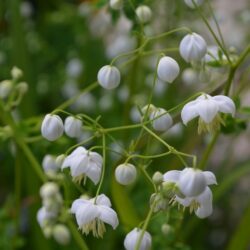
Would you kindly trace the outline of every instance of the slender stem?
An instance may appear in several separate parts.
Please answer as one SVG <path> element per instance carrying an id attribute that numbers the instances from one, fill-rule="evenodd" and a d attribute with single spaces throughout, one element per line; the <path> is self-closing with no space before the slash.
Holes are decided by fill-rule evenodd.
<path id="1" fill-rule="evenodd" d="M 212 152 L 216 142 L 219 136 L 219 132 L 217 132 L 213 135 L 212 139 L 206 149 L 198 166 L 198 169 L 204 169 L 209 158 Z"/>

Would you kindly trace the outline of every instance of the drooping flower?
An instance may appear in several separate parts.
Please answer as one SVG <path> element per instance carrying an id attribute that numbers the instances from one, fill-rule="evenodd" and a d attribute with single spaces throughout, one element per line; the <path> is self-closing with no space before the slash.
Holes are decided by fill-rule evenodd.
<path id="1" fill-rule="evenodd" d="M 140 22 L 144 24 L 145 23 L 149 22 L 150 21 L 152 17 L 152 13 L 151 9 L 147 6 L 146 5 L 142 5 L 136 8 L 136 14 Z"/>
<path id="2" fill-rule="evenodd" d="M 197 99 L 186 104 L 183 108 L 181 112 L 181 117 L 184 124 L 186 125 L 188 122 L 196 117 L 199 117 L 198 133 L 205 131 L 212 132 L 219 129 L 221 122 L 223 125 L 223 121 L 219 113 L 231 114 L 233 117 L 235 113 L 235 105 L 233 101 L 228 96 L 218 95 L 213 97 L 207 94 L 203 94 L 197 98 Z"/>
<path id="3" fill-rule="evenodd" d="M 83 125 L 82 121 L 72 116 L 70 116 L 65 119 L 64 128 L 65 132 L 68 136 L 73 138 L 78 137 L 81 135 L 82 129 L 82 125 Z"/>
<path id="4" fill-rule="evenodd" d="M 87 150 L 83 147 L 77 147 L 71 154 L 66 157 L 62 165 L 62 169 L 69 167 L 70 167 L 70 171 L 74 181 L 79 182 L 86 176 L 91 179 L 94 183 L 95 185 L 99 182 L 101 174 L 102 168 L 102 156 L 96 152 L 92 152 Z"/>
<path id="5" fill-rule="evenodd" d="M 50 141 L 54 141 L 60 137 L 62 136 L 64 129 L 63 123 L 61 119 L 58 115 L 48 114 L 47 114 L 44 119 L 41 126 L 41 132 L 43 137 Z"/>
<path id="6" fill-rule="evenodd" d="M 120 164 L 115 170 L 115 177 L 118 183 L 122 184 L 123 185 L 128 185 L 135 181 L 137 174 L 137 173 L 136 169 L 134 165 L 127 163 L 123 163 L 125 164 Z"/>
<path id="7" fill-rule="evenodd" d="M 171 83 L 176 79 L 179 74 L 180 70 L 178 63 L 172 58 L 167 56 L 165 56 L 160 59 L 157 70 L 158 78 L 163 81 L 166 82 Z"/>
<path id="8" fill-rule="evenodd" d="M 207 46 L 206 42 L 203 38 L 203 37 L 196 33 L 192 33 L 185 36 L 182 40 L 179 47 L 181 55 L 186 62 L 193 62 L 200 61 L 205 55 L 207 51 Z"/>
<path id="9" fill-rule="evenodd" d="M 160 132 L 164 132 L 168 130 L 173 124 L 173 120 L 171 116 L 169 115 L 165 109 L 161 108 L 157 108 L 150 114 L 150 118 L 152 121 L 152 125 L 154 129 L 155 130 Z"/>
<path id="10" fill-rule="evenodd" d="M 142 230 L 137 228 L 135 228 L 127 234 L 124 241 L 124 246 L 126 250 L 134 250 L 136 246 L 142 232 Z M 142 250 L 149 250 L 151 247 L 152 239 L 150 234 L 146 231 L 145 231 L 143 235 L 143 237 L 141 241 L 140 247 L 137 249 Z"/>
<path id="11" fill-rule="evenodd" d="M 99 83 L 103 88 L 108 89 L 113 89 L 117 87 L 120 83 L 120 78 L 121 78 L 119 70 L 114 66 L 108 65 L 104 66 L 99 70 L 97 77 Z"/>
<path id="12" fill-rule="evenodd" d="M 184 0 L 184 1 L 188 7 L 189 6 L 191 8 L 195 8 L 195 6 L 193 2 L 194 1 L 198 7 L 199 6 L 203 3 L 204 0 Z"/>
<path id="13" fill-rule="evenodd" d="M 167 183 L 174 184 L 174 188 L 173 191 L 175 192 L 173 197 L 171 197 L 171 202 L 176 203 L 176 202 L 185 207 L 190 207 L 190 212 L 194 211 L 196 215 L 200 218 L 204 218 L 208 216 L 212 213 L 212 192 L 208 186 L 210 185 L 217 184 L 216 177 L 212 172 L 208 171 L 203 171 L 191 168 L 186 168 L 181 171 L 173 170 L 166 172 L 163 176 L 164 182 Z M 176 191 L 178 188 L 178 192 Z"/>
<path id="14" fill-rule="evenodd" d="M 106 231 L 104 223 L 110 224 L 114 230 L 117 227 L 119 223 L 117 215 L 115 211 L 111 207 L 111 203 L 108 197 L 102 194 L 95 198 L 89 199 L 81 198 L 74 201 L 71 207 L 71 213 L 75 214 L 77 223 L 80 230 L 85 234 L 93 233 L 93 236 L 102 238 L 105 231 Z"/>

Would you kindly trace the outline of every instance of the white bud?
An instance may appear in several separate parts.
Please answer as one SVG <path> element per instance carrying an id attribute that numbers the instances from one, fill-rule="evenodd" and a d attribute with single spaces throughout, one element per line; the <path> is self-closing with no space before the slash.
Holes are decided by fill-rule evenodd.
<path id="1" fill-rule="evenodd" d="M 157 72 L 159 79 L 165 82 L 167 82 L 172 83 L 177 77 L 180 71 L 179 65 L 178 64 L 173 58 L 166 56 L 165 56 L 161 58 L 158 65 Z"/>
<path id="2" fill-rule="evenodd" d="M 186 168 L 182 171 L 181 172 L 180 177 L 178 185 L 180 190 L 185 196 L 190 197 L 196 196 L 202 193 L 205 189 L 207 185 L 207 182 L 205 176 L 201 170 L 190 168 Z"/>
<path id="3" fill-rule="evenodd" d="M 121 78 L 119 70 L 114 66 L 109 65 L 105 65 L 107 66 L 104 66 L 99 70 L 97 78 L 98 78 L 98 81 L 101 86 L 106 89 L 112 89 L 117 87 L 120 83 L 120 78 Z"/>
<path id="4" fill-rule="evenodd" d="M 161 228 L 162 233 L 167 236 L 173 232 L 173 228 L 168 224 L 166 224 L 164 223 Z"/>
<path id="5" fill-rule="evenodd" d="M 72 116 L 70 116 L 65 119 L 64 128 L 65 132 L 69 137 L 76 138 L 80 136 L 82 131 L 82 125 L 83 125 L 82 121 Z"/>
<path id="6" fill-rule="evenodd" d="M 14 66 L 11 71 L 11 75 L 13 79 L 17 80 L 23 76 L 23 74 L 22 70 L 15 66 Z"/>
<path id="7" fill-rule="evenodd" d="M 153 182 L 157 185 L 161 184 L 163 180 L 163 177 L 162 172 L 161 174 L 158 170 L 157 172 L 155 172 L 152 178 Z"/>
<path id="8" fill-rule="evenodd" d="M 55 156 L 48 154 L 46 155 L 45 155 L 42 162 L 42 166 L 45 172 L 47 172 L 51 171 L 56 172 L 58 169 L 58 167 L 56 163 L 56 159 Z"/>
<path id="9" fill-rule="evenodd" d="M 43 199 L 47 199 L 52 197 L 58 194 L 59 190 L 59 188 L 57 184 L 53 182 L 48 182 L 44 184 L 43 184 L 40 189 L 40 195 L 42 198 Z"/>
<path id="10" fill-rule="evenodd" d="M 57 242 L 61 245 L 65 245 L 69 244 L 70 240 L 71 236 L 70 238 L 70 233 L 68 228 L 64 225 L 60 224 L 57 225 L 53 227 L 53 233 L 52 231 L 53 236 L 56 241 Z"/>
<path id="11" fill-rule="evenodd" d="M 122 8 L 123 4 L 123 0 L 110 0 L 109 3 L 110 7 L 114 10 L 120 10 Z"/>
<path id="12" fill-rule="evenodd" d="M 46 139 L 50 141 L 54 141 L 60 137 L 62 136 L 64 129 L 63 123 L 61 119 L 58 115 L 55 115 L 47 114 L 44 119 L 42 123 L 41 130 L 42 136 L 46 138 Z"/>
<path id="13" fill-rule="evenodd" d="M 146 23 L 150 21 L 152 17 L 152 13 L 151 9 L 147 6 L 146 5 L 142 5 L 136 8 L 136 14 L 138 18 L 141 23 Z"/>
<path id="14" fill-rule="evenodd" d="M 189 6 L 191 8 L 195 8 L 195 6 L 193 2 L 194 1 L 198 7 L 199 6 L 203 3 L 204 0 L 184 0 L 184 1 L 188 7 Z"/>
<path id="15" fill-rule="evenodd" d="M 126 250 L 135 250 L 136 245 L 139 238 L 141 234 L 141 229 L 135 228 L 133 230 L 126 235 L 124 242 L 124 246 Z M 139 250 L 148 250 L 151 248 L 151 244 L 152 240 L 151 235 L 146 231 L 145 231 L 141 241 L 141 243 L 139 247 Z"/>
<path id="16" fill-rule="evenodd" d="M 152 121 L 153 119 L 152 123 L 154 130 L 158 131 L 163 132 L 167 131 L 173 124 L 173 120 L 171 116 L 169 115 L 165 109 L 161 108 L 157 108 L 156 110 L 151 113 L 150 118 Z"/>
<path id="17" fill-rule="evenodd" d="M 186 62 L 191 62 L 200 61 L 205 55 L 207 51 L 207 45 L 205 40 L 199 35 L 195 33 L 193 33 L 185 36 L 182 40 L 179 47 L 180 53 L 183 58 Z"/>
<path id="18" fill-rule="evenodd" d="M 182 73 L 182 79 L 183 83 L 187 85 L 187 86 L 196 84 L 197 82 L 198 84 L 199 78 L 199 77 L 197 73 L 194 69 L 190 68 L 186 68 Z"/>
<path id="19" fill-rule="evenodd" d="M 27 83 L 25 82 L 20 82 L 16 87 L 16 88 L 21 94 L 25 94 L 28 90 L 28 88 L 29 88 Z"/>
<path id="20" fill-rule="evenodd" d="M 118 166 L 115 171 L 115 175 L 117 182 L 123 185 L 128 185 L 135 181 L 137 174 L 137 172 L 135 166 L 131 164 L 127 163 L 126 163 Z"/>
<path id="21" fill-rule="evenodd" d="M 141 112 L 145 115 L 147 111 L 148 113 L 147 112 L 148 115 L 152 113 L 156 108 L 153 104 L 147 104 L 149 105 L 145 105 L 141 110 Z"/>
<path id="22" fill-rule="evenodd" d="M 13 82 L 9 80 L 5 80 L 1 82 L 0 83 L 0 98 L 3 99 L 7 98 L 12 90 L 13 88 Z"/>
<path id="23" fill-rule="evenodd" d="M 60 169 L 66 157 L 64 154 L 60 154 L 62 155 L 57 156 L 55 160 L 56 165 L 58 169 Z"/>

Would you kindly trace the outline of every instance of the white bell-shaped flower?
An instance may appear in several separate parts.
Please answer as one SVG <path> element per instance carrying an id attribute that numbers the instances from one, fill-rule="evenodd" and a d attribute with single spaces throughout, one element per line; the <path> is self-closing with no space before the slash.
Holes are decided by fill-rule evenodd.
<path id="1" fill-rule="evenodd" d="M 179 47 L 180 53 L 183 59 L 187 62 L 193 62 L 200 61 L 205 55 L 207 51 L 207 45 L 205 40 L 201 36 L 196 33 L 192 33 L 185 36 L 182 40 Z"/>
<path id="2" fill-rule="evenodd" d="M 195 8 L 195 6 L 193 2 L 193 1 L 195 2 L 197 6 L 200 6 L 203 2 L 205 0 L 195 0 L 191 1 L 193 0 L 184 0 L 184 1 L 188 7 L 189 6 L 191 8 Z"/>
<path id="3" fill-rule="evenodd" d="M 63 122 L 59 116 L 58 115 L 48 114 L 47 114 L 44 119 L 41 126 L 41 132 L 43 137 L 50 141 L 54 141 L 60 137 L 62 136 L 64 129 Z"/>
<path id="4" fill-rule="evenodd" d="M 172 117 L 168 114 L 166 110 L 162 108 L 156 108 L 150 115 L 150 119 L 153 120 L 152 123 L 154 130 L 161 132 L 165 132 L 166 131 L 173 125 L 173 121 Z"/>
<path id="5" fill-rule="evenodd" d="M 198 132 L 200 133 L 204 131 L 212 132 L 219 129 L 220 125 L 223 121 L 219 114 L 220 112 L 222 113 L 231 114 L 233 117 L 235 114 L 235 110 L 236 110 L 234 102 L 228 96 L 218 95 L 213 97 L 207 94 L 203 94 L 195 100 L 188 103 L 184 106 L 181 112 L 181 117 L 184 124 L 186 125 L 188 122 L 196 117 L 199 117 L 199 121 Z"/>
<path id="6" fill-rule="evenodd" d="M 48 182 L 44 184 L 43 184 L 40 189 L 40 196 L 43 198 L 41 199 L 46 199 L 51 198 L 59 193 L 59 188 L 57 184 L 53 182 Z"/>
<path id="7" fill-rule="evenodd" d="M 119 165 L 115 170 L 115 177 L 118 183 L 122 184 L 123 185 L 128 185 L 135 181 L 137 175 L 137 171 L 134 165 L 127 163 L 126 163 Z"/>
<path id="8" fill-rule="evenodd" d="M 179 203 L 181 205 L 185 207 L 189 207 L 190 208 L 190 212 L 192 212 L 194 211 L 197 216 L 198 217 L 202 219 L 207 217 L 211 215 L 213 211 L 212 198 L 212 193 L 209 187 L 206 187 L 204 191 L 199 195 L 194 197 L 191 197 L 181 198 L 177 196 L 175 197 L 175 201 Z"/>
<path id="9" fill-rule="evenodd" d="M 65 119 L 64 128 L 65 132 L 69 137 L 76 138 L 80 136 L 82 132 L 82 125 L 83 125 L 82 121 L 72 116 L 70 116 Z"/>
<path id="10" fill-rule="evenodd" d="M 42 162 L 42 166 L 45 172 L 46 173 L 53 172 L 57 172 L 58 168 L 58 166 L 56 162 L 56 157 L 52 155 L 48 154 L 46 155 L 45 155 Z"/>
<path id="11" fill-rule="evenodd" d="M 134 250 L 136 246 L 142 232 L 142 230 L 137 228 L 135 228 L 127 234 L 124 241 L 124 246 L 126 250 Z M 146 231 L 145 231 L 142 238 L 141 243 L 138 249 L 141 250 L 148 250 L 151 248 L 152 240 L 151 235 Z"/>
<path id="12" fill-rule="evenodd" d="M 116 88 L 120 84 L 120 80 L 121 78 L 119 70 L 114 66 L 108 65 L 104 66 L 99 70 L 97 77 L 99 83 L 103 88 L 108 89 L 112 89 Z"/>
<path id="13" fill-rule="evenodd" d="M 60 244 L 61 245 L 65 245 L 69 244 L 71 236 L 70 237 L 70 232 L 68 228 L 64 225 L 62 224 L 58 224 L 54 226 L 52 230 L 52 234 L 56 242 Z"/>
<path id="14" fill-rule="evenodd" d="M 123 0 L 110 0 L 109 3 L 109 4 L 111 8 L 111 9 L 116 10 L 120 10 L 123 6 Z"/>
<path id="15" fill-rule="evenodd" d="M 152 13 L 151 9 L 147 6 L 146 5 L 142 5 L 136 8 L 136 14 L 140 22 L 144 24 L 145 23 L 149 22 L 150 21 L 152 17 Z"/>
<path id="16" fill-rule="evenodd" d="M 81 182 L 82 179 L 86 177 L 90 178 L 94 183 L 95 185 L 99 182 L 101 174 L 102 168 L 102 164 L 103 160 L 101 155 L 95 152 L 91 152 L 87 150 L 83 147 L 77 147 L 71 154 L 66 157 L 62 165 L 62 169 L 67 168 L 65 167 L 70 167 L 70 171 L 74 181 L 79 182 Z"/>
<path id="17" fill-rule="evenodd" d="M 118 226 L 119 222 L 116 212 L 111 208 L 111 203 L 108 197 L 107 198 L 103 193 L 95 198 L 89 199 L 80 198 L 74 201 L 71 207 L 71 213 L 75 214 L 77 223 L 82 232 L 82 233 L 86 234 L 93 233 L 93 236 L 102 238 L 105 231 L 106 231 L 104 223 L 111 225 L 114 229 Z"/>
<path id="18" fill-rule="evenodd" d="M 163 81 L 166 82 L 171 83 L 176 79 L 179 74 L 180 70 L 178 63 L 172 58 L 167 56 L 165 56 L 160 59 L 157 70 L 158 78 Z"/>

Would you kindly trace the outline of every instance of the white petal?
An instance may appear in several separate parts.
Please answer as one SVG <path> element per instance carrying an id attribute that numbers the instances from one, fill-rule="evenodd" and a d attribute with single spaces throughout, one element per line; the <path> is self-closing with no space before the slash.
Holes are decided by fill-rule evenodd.
<path id="1" fill-rule="evenodd" d="M 95 185 L 99 182 L 101 174 L 102 169 L 97 166 L 97 164 L 89 162 L 88 167 L 88 168 L 85 173 L 86 173 L 87 176 L 93 181 Z"/>
<path id="2" fill-rule="evenodd" d="M 88 166 L 88 158 L 85 156 L 80 156 L 76 157 L 72 160 L 70 169 L 71 171 L 71 175 L 74 177 L 78 176 L 82 174 L 85 174 L 87 170 Z"/>
<path id="3" fill-rule="evenodd" d="M 90 222 L 96 218 L 99 217 L 100 212 L 99 211 L 97 206 L 90 203 L 84 203 L 79 206 L 78 207 L 75 214 L 76 214 L 76 217 L 77 223 L 79 226 L 80 227 Z"/>
<path id="4" fill-rule="evenodd" d="M 207 185 L 210 185 L 217 184 L 217 181 L 215 175 L 210 171 L 204 171 L 203 173 L 205 177 Z"/>
<path id="5" fill-rule="evenodd" d="M 213 211 L 213 209 L 212 204 L 206 204 L 208 205 L 204 206 L 203 205 L 198 208 L 195 212 L 195 213 L 198 217 L 202 219 L 207 217 L 211 215 Z"/>
<path id="6" fill-rule="evenodd" d="M 192 101 L 186 104 L 183 108 L 181 112 L 181 117 L 184 124 L 187 125 L 188 122 L 198 116 L 197 107 L 197 101 L 195 100 L 196 101 Z"/>
<path id="7" fill-rule="evenodd" d="M 109 207 L 100 205 L 98 205 L 98 209 L 100 214 L 99 217 L 101 220 L 108 224 L 112 226 L 114 230 L 118 225 L 119 223 L 117 215 L 115 211 Z"/>
<path id="8" fill-rule="evenodd" d="M 111 207 L 111 203 L 110 200 L 106 195 L 102 194 L 100 195 L 98 195 L 96 200 L 96 204 L 99 205 L 101 205 Z"/>
<path id="9" fill-rule="evenodd" d="M 188 207 L 190 205 L 193 198 L 185 197 L 187 198 L 181 198 L 177 196 L 175 198 L 176 201 L 185 207 Z"/>
<path id="10" fill-rule="evenodd" d="M 205 218 L 211 215 L 213 210 L 212 203 L 212 193 L 210 189 L 210 188 L 207 187 L 205 191 L 200 195 L 197 197 L 197 201 L 200 203 L 200 207 L 195 211 L 195 214 L 200 218 Z"/>
<path id="11" fill-rule="evenodd" d="M 204 101 L 199 101 L 197 110 L 200 116 L 204 122 L 209 123 L 212 121 L 218 112 L 218 107 L 217 103 L 213 100 L 209 98 L 210 99 L 202 100 Z"/>
<path id="12" fill-rule="evenodd" d="M 163 179 L 164 181 L 173 182 L 175 183 L 178 182 L 181 171 L 176 170 L 172 170 L 167 172 L 163 175 Z"/>
<path id="13" fill-rule="evenodd" d="M 76 199 L 72 204 L 70 211 L 72 213 L 76 213 L 77 210 L 80 206 L 85 204 L 89 202 L 90 201 L 81 198 L 80 199 Z"/>
<path id="14" fill-rule="evenodd" d="M 234 116 L 236 108 L 234 102 L 229 97 L 221 95 L 216 95 L 218 96 L 214 96 L 213 99 L 214 100 L 216 101 L 219 107 L 219 111 L 223 113 L 231 113 L 233 117 Z"/>

